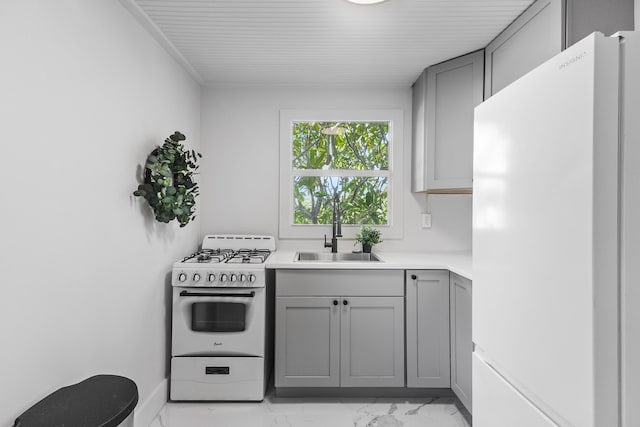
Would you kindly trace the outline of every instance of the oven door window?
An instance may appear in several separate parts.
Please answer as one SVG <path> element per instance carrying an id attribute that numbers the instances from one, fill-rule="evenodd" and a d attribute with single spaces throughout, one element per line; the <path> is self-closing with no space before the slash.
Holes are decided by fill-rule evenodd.
<path id="1" fill-rule="evenodd" d="M 191 330 L 199 332 L 240 332 L 246 330 L 246 305 L 242 303 L 220 302 L 197 302 L 192 304 L 191 311 Z"/>

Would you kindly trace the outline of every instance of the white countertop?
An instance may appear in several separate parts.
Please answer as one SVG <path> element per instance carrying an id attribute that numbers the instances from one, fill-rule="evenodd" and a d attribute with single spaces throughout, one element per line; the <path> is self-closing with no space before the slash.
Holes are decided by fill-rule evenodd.
<path id="1" fill-rule="evenodd" d="M 414 269 L 445 269 L 472 280 L 472 265 L 470 252 L 401 252 L 391 251 L 387 252 L 374 250 L 373 254 L 379 258 L 381 262 L 330 262 L 308 261 L 294 261 L 296 251 L 286 250 L 279 250 L 272 253 L 267 260 L 265 266 L 271 269 L 389 269 L 399 269 L 403 270 Z"/>

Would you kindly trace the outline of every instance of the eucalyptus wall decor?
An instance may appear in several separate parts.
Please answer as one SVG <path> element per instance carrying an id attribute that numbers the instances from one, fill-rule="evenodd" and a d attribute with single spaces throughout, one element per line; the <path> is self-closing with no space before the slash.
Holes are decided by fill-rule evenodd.
<path id="1" fill-rule="evenodd" d="M 198 186 L 193 177 L 198 168 L 197 160 L 203 156 L 194 150 L 186 150 L 182 144 L 186 137 L 181 133 L 177 131 L 165 140 L 163 145 L 158 147 L 151 152 L 147 158 L 144 171 L 144 181 L 133 194 L 146 200 L 153 211 L 158 222 L 168 223 L 174 219 L 179 222 L 181 228 L 185 226 L 191 221 L 195 219 L 195 199 L 199 194 Z"/>

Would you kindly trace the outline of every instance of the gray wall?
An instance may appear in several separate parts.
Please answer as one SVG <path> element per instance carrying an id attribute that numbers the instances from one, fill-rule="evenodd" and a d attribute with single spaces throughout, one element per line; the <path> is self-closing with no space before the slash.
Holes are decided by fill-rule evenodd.
<path id="1" fill-rule="evenodd" d="M 138 383 L 141 398 L 135 417 L 142 427 L 165 401 L 167 300 L 168 278 L 174 260 L 197 247 L 198 222 L 184 229 L 155 223 L 146 206 L 131 195 L 138 182 L 140 168 L 149 152 L 174 130 L 182 130 L 195 147 L 199 146 L 200 88 L 117 1 L 68 0 L 55 2 L 14 0 L 0 3 L 0 49 L 3 58 L 0 70 L 0 116 L 2 120 L 2 200 L 0 218 L 0 271 L 2 275 L 2 296 L 0 300 L 0 337 L 2 341 L 0 425 L 11 426 L 16 416 L 53 390 L 102 372 L 128 376 Z"/>

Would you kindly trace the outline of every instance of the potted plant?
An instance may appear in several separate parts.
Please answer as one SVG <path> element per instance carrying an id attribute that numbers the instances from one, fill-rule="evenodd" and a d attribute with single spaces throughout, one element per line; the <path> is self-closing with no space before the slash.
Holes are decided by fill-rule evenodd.
<path id="1" fill-rule="evenodd" d="M 364 253 L 370 253 L 373 246 L 381 242 L 382 243 L 380 230 L 367 226 L 362 226 L 359 233 L 355 237 L 356 241 L 362 243 L 362 249 Z"/>
<path id="2" fill-rule="evenodd" d="M 194 150 L 186 150 L 181 142 L 187 138 L 181 133 L 177 131 L 166 139 L 163 145 L 158 147 L 151 152 L 146 161 L 144 173 L 144 181 L 133 194 L 146 200 L 153 211 L 157 221 L 167 223 L 173 220 L 177 220 L 182 228 L 195 218 L 195 198 L 199 195 L 198 186 L 194 179 L 194 174 L 198 168 L 197 159 L 203 157 Z"/>

